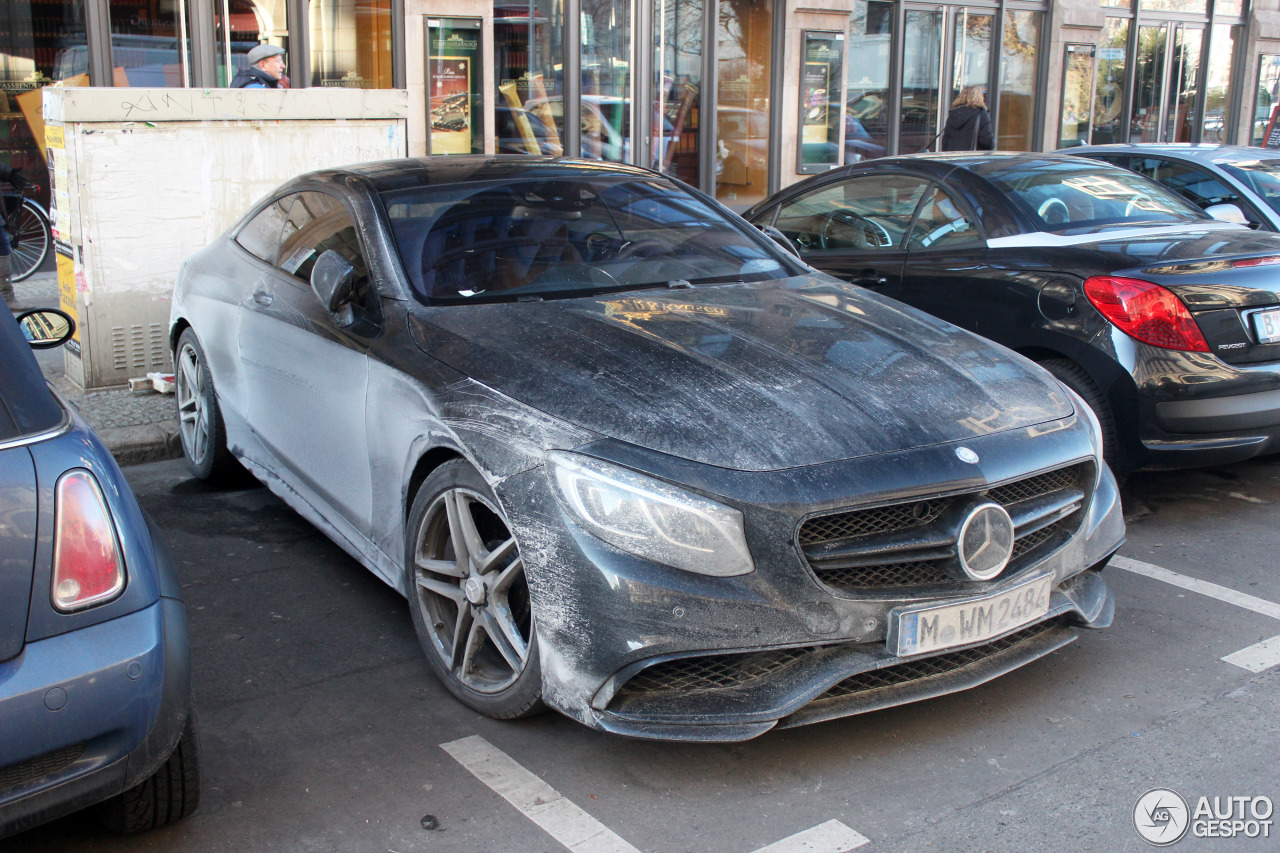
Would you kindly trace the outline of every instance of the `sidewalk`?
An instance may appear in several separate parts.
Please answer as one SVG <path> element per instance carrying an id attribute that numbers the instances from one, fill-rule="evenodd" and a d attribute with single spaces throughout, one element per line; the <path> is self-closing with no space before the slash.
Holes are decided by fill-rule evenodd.
<path id="1" fill-rule="evenodd" d="M 154 392 L 132 392 L 126 389 L 86 392 L 78 390 L 64 374 L 64 352 L 59 349 L 36 351 L 37 359 L 46 377 L 77 410 L 102 439 L 122 466 L 180 457 L 182 453 L 178 432 L 173 394 L 161 394 Z M 56 272 L 40 272 L 14 286 L 20 302 L 41 307 L 57 307 L 59 303 Z"/>

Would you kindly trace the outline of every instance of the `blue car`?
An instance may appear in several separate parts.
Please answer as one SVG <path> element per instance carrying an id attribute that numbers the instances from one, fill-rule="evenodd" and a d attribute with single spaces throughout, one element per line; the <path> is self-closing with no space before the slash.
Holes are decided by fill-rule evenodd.
<path id="1" fill-rule="evenodd" d="M 59 311 L 34 311 L 15 317 L 0 311 L 0 573 L 0 839 L 88 806 L 98 806 L 108 828 L 126 834 L 161 826 L 193 812 L 199 798 L 199 763 L 185 611 L 171 558 L 157 530 L 141 508 L 108 450 L 76 413 L 52 391 L 42 376 L 31 349 L 59 345 L 71 337 L 75 324 Z"/>

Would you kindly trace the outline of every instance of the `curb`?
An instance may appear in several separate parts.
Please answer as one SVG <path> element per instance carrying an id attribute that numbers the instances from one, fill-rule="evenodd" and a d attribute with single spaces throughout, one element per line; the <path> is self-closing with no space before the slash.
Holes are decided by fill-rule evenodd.
<path id="1" fill-rule="evenodd" d="M 95 430 L 121 467 L 182 457 L 181 442 L 176 422 L 161 422 L 149 424 L 107 428 Z"/>

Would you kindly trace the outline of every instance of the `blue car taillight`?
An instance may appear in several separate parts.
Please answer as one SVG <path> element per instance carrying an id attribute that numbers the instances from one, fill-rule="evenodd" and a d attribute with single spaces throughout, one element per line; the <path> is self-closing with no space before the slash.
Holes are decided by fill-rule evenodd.
<path id="1" fill-rule="evenodd" d="M 88 470 L 77 469 L 65 472 L 58 481 L 55 491 L 54 563 L 51 594 L 54 607 L 63 612 L 81 610 L 106 603 L 118 597 L 125 587 L 125 568 L 119 542 L 107 503 L 95 478 Z"/>

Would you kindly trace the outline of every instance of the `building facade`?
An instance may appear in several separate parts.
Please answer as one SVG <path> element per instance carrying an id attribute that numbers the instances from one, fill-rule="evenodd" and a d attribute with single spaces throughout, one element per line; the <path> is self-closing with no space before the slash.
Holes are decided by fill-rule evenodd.
<path id="1" fill-rule="evenodd" d="M 985 85 L 1000 150 L 1037 150 L 1114 141 L 1207 141 L 1261 145 L 1280 91 L 1280 0 L 867 0 L 7 0 L 0 13 L 0 158 L 36 177 L 45 169 L 39 90 L 46 85 L 213 88 L 227 85 L 250 48 L 263 41 L 285 48 L 290 87 L 407 88 L 410 100 L 409 145 L 411 154 L 479 152 L 570 153 L 596 159 L 638 163 L 675 175 L 740 210 L 808 174 L 858 160 L 934 147 L 951 101 L 964 85 Z"/>

